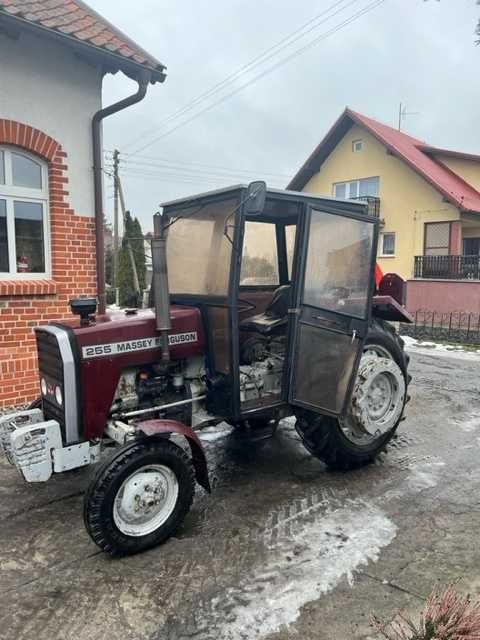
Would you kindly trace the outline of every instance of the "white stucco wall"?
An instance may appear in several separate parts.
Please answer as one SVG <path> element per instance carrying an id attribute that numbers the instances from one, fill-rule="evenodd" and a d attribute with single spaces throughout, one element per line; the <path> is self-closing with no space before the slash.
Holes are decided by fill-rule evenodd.
<path id="1" fill-rule="evenodd" d="M 19 121 L 39 129 L 56 139 L 68 155 L 69 201 L 76 214 L 94 216 L 91 126 L 92 115 L 101 107 L 101 70 L 81 59 L 66 47 L 53 41 L 24 33 L 16 40 L 0 33 L 0 117 Z"/>

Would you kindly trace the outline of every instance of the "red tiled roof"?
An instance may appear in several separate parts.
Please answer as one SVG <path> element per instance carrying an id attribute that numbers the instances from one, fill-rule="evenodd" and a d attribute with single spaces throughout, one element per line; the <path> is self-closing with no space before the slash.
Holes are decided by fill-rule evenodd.
<path id="1" fill-rule="evenodd" d="M 447 150 L 442 150 L 431 147 L 422 141 L 347 108 L 291 181 L 287 188 L 297 190 L 303 188 L 313 174 L 318 171 L 322 163 L 350 127 L 355 123 L 363 127 L 378 139 L 392 153 L 404 161 L 423 177 L 449 201 L 463 211 L 480 212 L 480 193 L 459 176 L 439 161 L 432 158 L 430 154 L 437 152 L 447 154 Z"/>
<path id="2" fill-rule="evenodd" d="M 162 72 L 166 67 L 131 40 L 119 30 L 85 4 L 82 0 L 0 0 L 0 23 L 2 19 L 2 13 L 46 32 L 53 33 L 74 43 L 87 46 L 93 50 L 116 59 L 116 66 L 127 71 L 137 67 L 153 71 L 152 80 L 162 81 L 164 77 Z"/>

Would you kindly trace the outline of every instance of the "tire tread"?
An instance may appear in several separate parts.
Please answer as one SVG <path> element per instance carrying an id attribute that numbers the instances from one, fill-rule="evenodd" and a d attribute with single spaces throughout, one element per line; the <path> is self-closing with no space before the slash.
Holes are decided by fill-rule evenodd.
<path id="1" fill-rule="evenodd" d="M 195 488 L 194 470 L 190 459 L 182 448 L 164 438 L 149 437 L 135 442 L 121 449 L 114 457 L 107 460 L 100 466 L 92 480 L 85 495 L 83 513 L 85 526 L 91 538 L 100 549 L 112 555 L 124 555 L 139 552 L 158 544 L 170 536 L 180 525 L 192 505 Z M 177 462 L 182 476 L 179 480 L 183 484 L 185 491 L 167 522 L 162 525 L 159 531 L 140 537 L 128 537 L 117 530 L 113 522 L 105 522 L 104 505 L 108 497 L 109 490 L 122 472 L 140 456 L 158 453 L 159 451 Z M 181 501 L 180 508 L 176 508 Z"/>

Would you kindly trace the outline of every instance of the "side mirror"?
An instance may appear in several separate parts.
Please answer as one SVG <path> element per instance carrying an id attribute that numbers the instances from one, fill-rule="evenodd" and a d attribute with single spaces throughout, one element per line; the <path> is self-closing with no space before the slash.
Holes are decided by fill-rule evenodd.
<path id="1" fill-rule="evenodd" d="M 249 215 L 259 215 L 263 212 L 266 198 L 267 186 L 265 181 L 253 181 L 248 185 L 246 198 L 244 199 L 245 213 Z"/>

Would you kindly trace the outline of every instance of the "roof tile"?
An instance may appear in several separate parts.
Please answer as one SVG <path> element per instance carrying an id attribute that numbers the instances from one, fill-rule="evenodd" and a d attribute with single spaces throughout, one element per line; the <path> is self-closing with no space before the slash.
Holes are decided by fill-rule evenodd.
<path id="1" fill-rule="evenodd" d="M 123 46 L 123 42 L 118 38 L 115 35 L 105 46 L 107 47 L 106 48 L 112 51 L 117 51 Z"/>
<path id="2" fill-rule="evenodd" d="M 93 19 L 87 16 L 84 16 L 70 23 L 58 28 L 64 33 L 71 34 L 75 34 L 81 31 L 86 28 L 93 26 L 96 23 Z"/>
<path id="3" fill-rule="evenodd" d="M 59 16 L 54 17 L 50 17 L 40 22 L 45 26 L 51 28 L 58 28 L 62 26 L 68 25 L 80 19 L 84 18 L 86 14 L 80 10 L 73 12 L 69 12 Z"/>
<path id="4" fill-rule="evenodd" d="M 35 11 L 31 10 L 31 13 L 26 13 L 22 16 L 27 20 L 36 21 L 55 17 L 65 15 L 65 8 L 64 5 L 50 8 L 44 8 L 43 10 Z"/>
<path id="5" fill-rule="evenodd" d="M 89 40 L 93 41 L 93 38 L 97 36 L 101 33 L 105 31 L 104 26 L 98 23 L 94 23 L 93 25 L 87 28 L 84 28 L 76 32 L 75 35 L 78 38 L 82 40 Z"/>
<path id="6" fill-rule="evenodd" d="M 10 4 L 8 6 L 7 4 L 4 8 L 5 11 L 11 14 L 18 14 L 21 12 L 19 8 Z"/>
<path id="7" fill-rule="evenodd" d="M 67 37 L 73 38 L 84 44 L 90 45 L 95 49 L 103 49 L 106 53 L 117 57 L 119 69 L 124 63 L 119 58 L 128 59 L 130 65 L 126 70 L 131 69 L 131 63 L 142 66 L 161 74 L 164 66 L 121 32 L 89 7 L 81 0 L 0 0 L 0 23 L 2 19 L 2 13 L 8 13 L 40 27 L 45 28 Z M 155 80 L 164 79 L 156 75 Z"/>
<path id="8" fill-rule="evenodd" d="M 92 38 L 91 41 L 94 45 L 101 47 L 103 47 L 113 38 L 113 34 L 111 34 L 108 30 L 104 30 L 97 36 Z"/>

